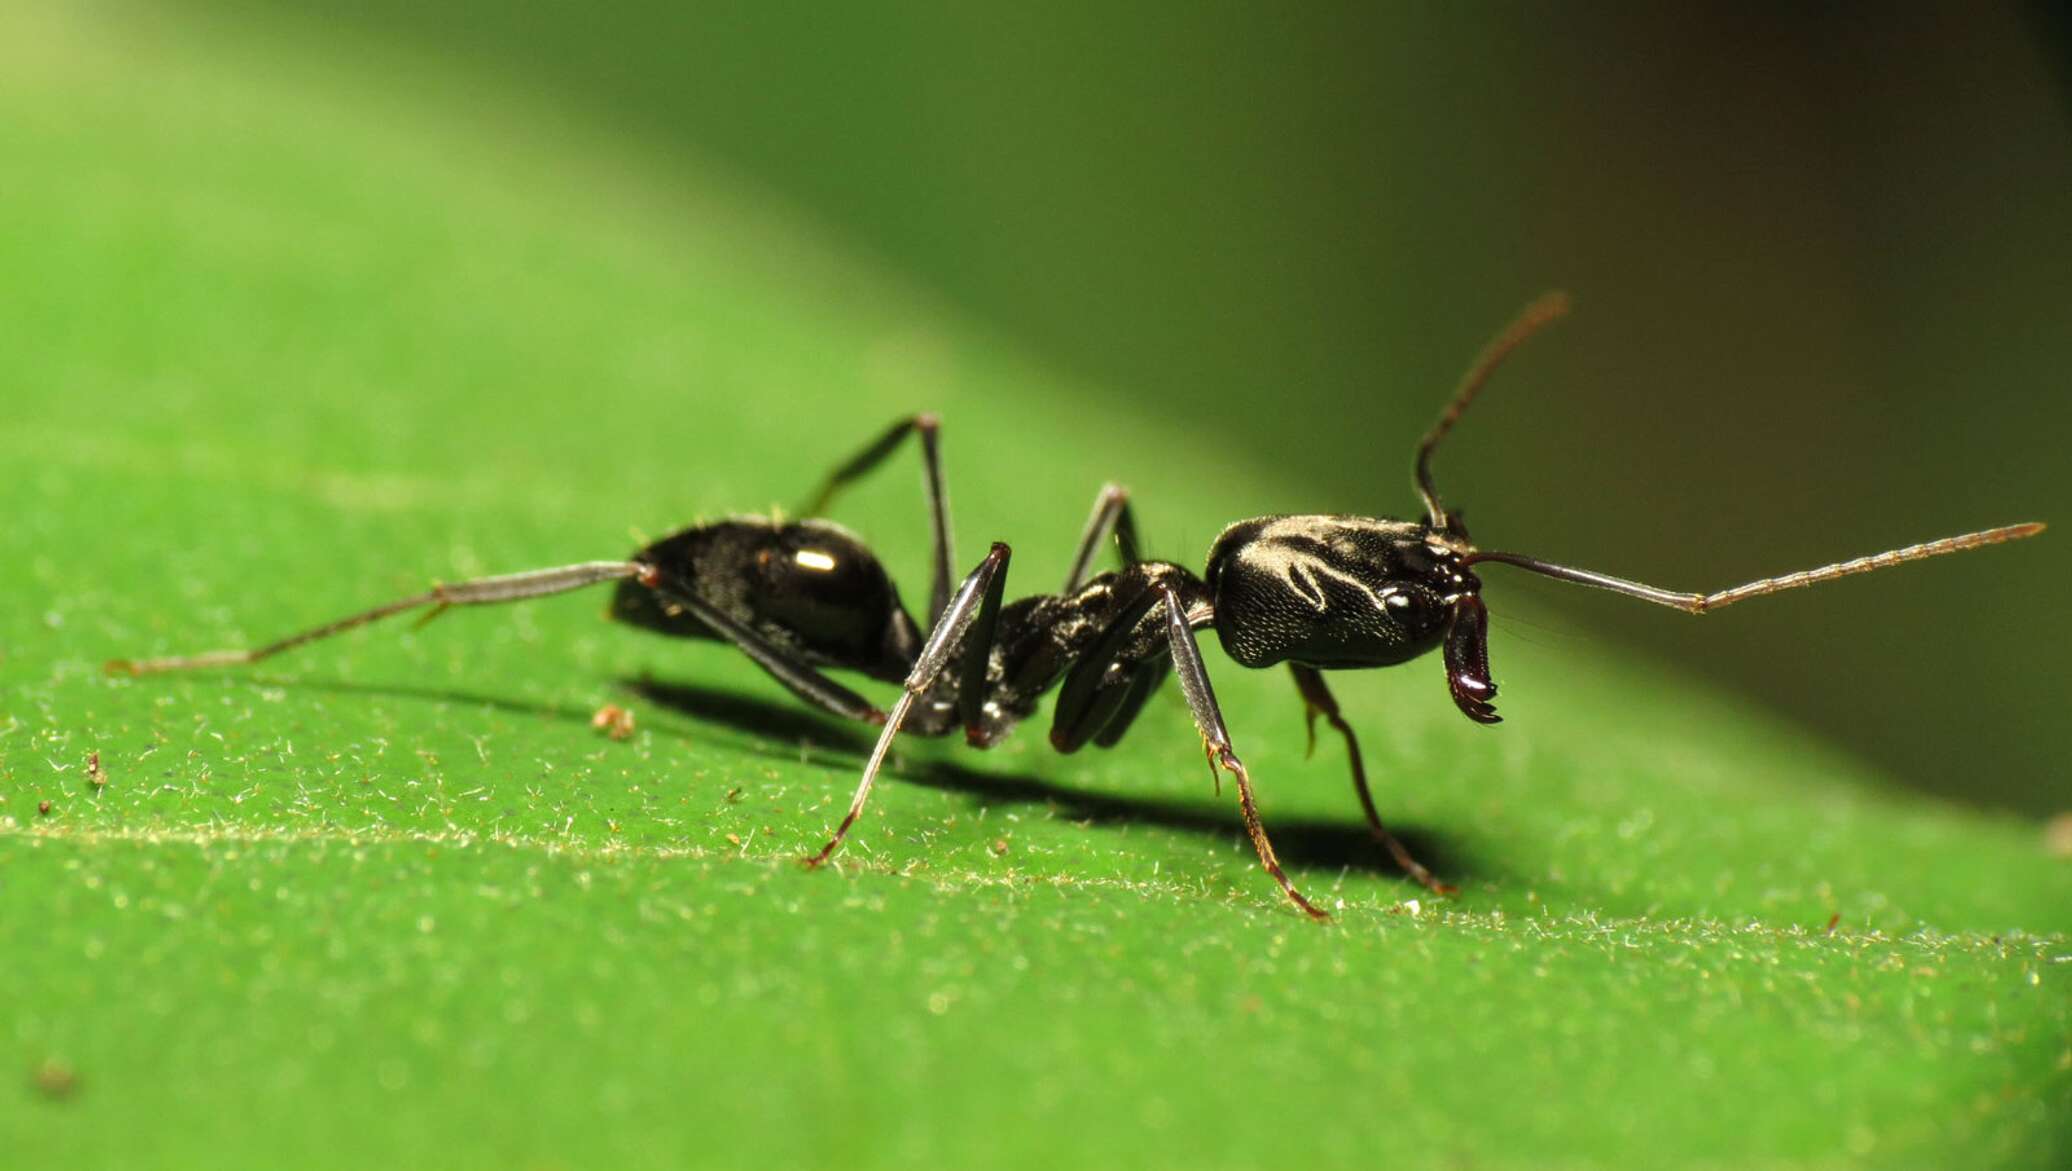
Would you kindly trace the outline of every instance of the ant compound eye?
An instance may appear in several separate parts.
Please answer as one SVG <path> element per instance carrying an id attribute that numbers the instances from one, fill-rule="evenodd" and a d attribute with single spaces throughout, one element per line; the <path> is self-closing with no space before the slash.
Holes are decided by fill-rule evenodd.
<path id="1" fill-rule="evenodd" d="M 1407 633 L 1414 636 L 1435 631 L 1446 622 L 1448 611 L 1446 605 L 1432 593 L 1419 587 L 1395 585 L 1387 587 L 1379 594 L 1384 613 Z"/>

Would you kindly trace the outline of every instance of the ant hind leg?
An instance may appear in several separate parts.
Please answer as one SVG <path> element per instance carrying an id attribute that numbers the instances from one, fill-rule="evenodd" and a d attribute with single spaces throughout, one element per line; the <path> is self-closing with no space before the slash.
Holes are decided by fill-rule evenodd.
<path id="1" fill-rule="evenodd" d="M 553 595 L 608 581 L 641 577 L 652 572 L 644 563 L 629 561 L 594 561 L 435 586 L 427 592 L 380 605 L 255 648 L 220 650 L 191 655 L 135 660 L 114 658 L 104 665 L 109 674 L 135 675 L 251 664 L 281 653 L 406 611 L 433 607 L 419 622 L 420 626 L 453 606 L 495 604 Z"/>
<path id="2" fill-rule="evenodd" d="M 219 650 L 192 655 L 133 660 L 115 658 L 104 665 L 110 675 L 136 675 L 245 665 L 412 610 L 426 610 L 419 626 L 456 606 L 500 604 L 549 596 L 629 578 L 671 600 L 732 643 L 800 698 L 832 714 L 872 724 L 883 724 L 886 715 L 859 695 L 833 681 L 789 651 L 777 646 L 701 599 L 687 585 L 640 561 L 594 561 L 433 586 L 432 590 L 379 605 L 254 648 Z"/>
<path id="3" fill-rule="evenodd" d="M 700 597 L 685 582 L 652 568 L 640 582 L 693 616 L 735 646 L 798 698 L 828 713 L 872 725 L 884 725 L 888 715 L 859 694 L 833 680 L 788 648 L 776 645 Z"/>
<path id="4" fill-rule="evenodd" d="M 932 533 L 930 616 L 941 614 L 948 602 L 954 557 L 938 437 L 940 425 L 937 415 L 925 412 L 899 420 L 876 439 L 829 474 L 798 514 L 805 517 L 823 516 L 841 490 L 878 468 L 898 447 L 910 432 L 919 435 Z"/>

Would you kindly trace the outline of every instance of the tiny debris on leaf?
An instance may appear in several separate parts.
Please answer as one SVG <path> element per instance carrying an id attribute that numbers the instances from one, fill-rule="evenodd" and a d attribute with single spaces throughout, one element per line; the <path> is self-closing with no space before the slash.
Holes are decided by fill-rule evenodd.
<path id="1" fill-rule="evenodd" d="M 38 802 L 37 811 L 39 815 L 49 815 L 53 807 L 51 801 L 45 799 Z"/>
<path id="2" fill-rule="evenodd" d="M 1008 852 L 1010 847 L 1008 841 L 1004 838 L 1000 838 L 992 842 L 990 848 L 990 852 L 997 857 L 1004 857 Z"/>
<path id="3" fill-rule="evenodd" d="M 46 1060 L 34 1070 L 31 1081 L 34 1088 L 45 1097 L 54 1100 L 62 1100 L 71 1096 L 78 1089 L 78 1078 L 76 1073 L 68 1064 L 55 1060 Z"/>
<path id="4" fill-rule="evenodd" d="M 631 737 L 635 730 L 635 719 L 632 712 L 615 704 L 605 704 L 594 713 L 591 723 L 593 728 L 602 732 L 613 741 L 622 741 Z"/>
<path id="5" fill-rule="evenodd" d="M 98 750 L 93 750 L 88 753 L 86 761 L 86 778 L 91 786 L 97 790 L 107 783 L 108 777 L 102 767 Z"/>
<path id="6" fill-rule="evenodd" d="M 1837 912 L 1832 914 L 1825 928 L 1826 935 L 1834 935 L 1841 920 L 1841 913 Z"/>
<path id="7" fill-rule="evenodd" d="M 2062 812 L 2047 820 L 2044 830 L 2044 838 L 2046 850 L 2052 857 L 2064 859 L 2072 857 L 2072 812 Z"/>

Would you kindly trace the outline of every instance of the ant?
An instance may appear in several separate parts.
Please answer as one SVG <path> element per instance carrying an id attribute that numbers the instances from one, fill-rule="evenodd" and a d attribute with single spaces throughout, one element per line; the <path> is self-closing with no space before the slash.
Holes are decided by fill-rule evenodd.
<path id="1" fill-rule="evenodd" d="M 1483 350 L 1416 451 L 1413 471 L 1425 519 L 1409 521 L 1351 516 L 1269 516 L 1232 523 L 1213 542 L 1203 573 L 1141 556 L 1127 491 L 1113 484 L 1103 487 L 1059 591 L 1002 603 L 1011 547 L 1000 542 L 952 589 L 952 538 L 934 414 L 906 417 L 829 475 L 797 519 L 737 517 L 682 529 L 621 560 L 596 561 L 443 585 L 258 647 L 181 657 L 109 662 L 109 672 L 130 675 L 245 664 L 405 611 L 510 602 L 615 581 L 610 617 L 666 635 L 729 641 L 798 697 L 825 712 L 882 728 L 844 818 L 809 866 L 825 864 L 858 819 L 896 735 L 945 736 L 960 728 L 973 747 L 991 747 L 1034 713 L 1041 695 L 1059 688 L 1049 739 L 1059 752 L 1117 744 L 1169 673 L 1176 673 L 1219 789 L 1222 771 L 1233 776 L 1244 827 L 1264 866 L 1288 898 L 1315 920 L 1329 919 L 1284 874 L 1259 817 L 1250 778 L 1230 739 L 1193 633 L 1211 627 L 1234 662 L 1253 669 L 1288 663 L 1313 735 L 1319 715 L 1345 738 L 1354 787 L 1373 836 L 1408 876 L 1438 893 L 1452 893 L 1386 829 L 1375 807 L 1356 738 L 1327 686 L 1323 671 L 1392 666 L 1440 649 L 1452 699 L 1469 720 L 1497 724 L 1478 564 L 1500 564 L 1698 614 L 1760 596 L 2038 534 L 2040 522 L 1986 529 L 1704 593 L 1677 592 L 1515 553 L 1480 549 L 1434 489 L 1430 457 L 1508 353 L 1569 308 L 1564 293 L 1534 301 Z M 917 626 L 881 563 L 855 534 L 821 517 L 842 489 L 880 466 L 911 435 L 919 438 L 932 534 L 930 627 Z M 829 667 L 900 685 L 900 697 L 885 711 L 823 672 Z M 1089 572 L 1112 536 L 1121 567 Z"/>

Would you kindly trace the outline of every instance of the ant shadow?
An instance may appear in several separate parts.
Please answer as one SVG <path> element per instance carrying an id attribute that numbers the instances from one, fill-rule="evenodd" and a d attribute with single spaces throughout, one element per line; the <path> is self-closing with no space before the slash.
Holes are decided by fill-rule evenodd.
<path id="1" fill-rule="evenodd" d="M 1061 785 L 1034 775 L 994 773 L 968 768 L 953 761 L 908 759 L 901 768 L 885 770 L 887 777 L 988 802 L 1010 802 L 1047 807 L 1062 819 L 1096 825 L 1143 824 L 1233 840 L 1250 850 L 1250 841 L 1233 807 L 1181 799 L 1091 792 Z M 703 686 L 636 677 L 619 679 L 620 686 L 649 702 L 698 721 L 726 727 L 749 737 L 748 750 L 795 759 L 796 752 L 770 749 L 757 742 L 778 739 L 794 745 L 801 742 L 854 757 L 859 768 L 875 743 L 874 735 L 794 707 Z M 1268 826 L 1277 855 L 1289 869 L 1342 870 L 1404 876 L 1361 822 L 1312 819 L 1279 819 Z M 1456 881 L 1470 877 L 1459 870 L 1460 859 L 1432 834 L 1396 825 L 1390 831 L 1429 868 Z"/>
<path id="2" fill-rule="evenodd" d="M 1250 842 L 1234 809 L 1197 800 L 1091 792 L 1064 786 L 1034 775 L 984 772 L 948 760 L 908 758 L 900 768 L 888 768 L 884 775 L 896 781 L 961 794 L 980 802 L 1007 802 L 1044 807 L 1063 819 L 1093 825 L 1144 824 L 1229 840 L 1250 850 Z M 797 707 L 708 687 L 638 676 L 618 679 L 618 686 L 648 702 L 701 723 L 720 726 L 740 735 L 730 746 L 769 757 L 797 760 L 799 744 L 853 758 L 859 770 L 874 744 L 875 735 Z M 1277 819 L 1268 828 L 1280 860 L 1291 870 L 1360 872 L 1405 877 L 1359 820 Z M 535 703 L 482 692 L 404 684 L 370 684 L 303 677 L 266 683 L 337 694 L 400 697 L 479 706 L 512 715 L 542 717 L 589 727 L 593 711 L 565 704 Z M 1463 859 L 1436 835 L 1396 824 L 1390 828 L 1402 843 L 1433 871 L 1458 883 L 1480 876 L 1462 870 Z"/>
<path id="3" fill-rule="evenodd" d="M 475 706 L 517 716 L 543 717 L 589 725 L 595 712 L 568 705 L 530 702 L 493 694 L 446 687 L 432 687 L 400 683 L 365 683 L 309 677 L 270 677 L 256 674 L 248 677 L 251 682 L 268 687 L 289 688 L 351 696 L 401 698 Z"/>

